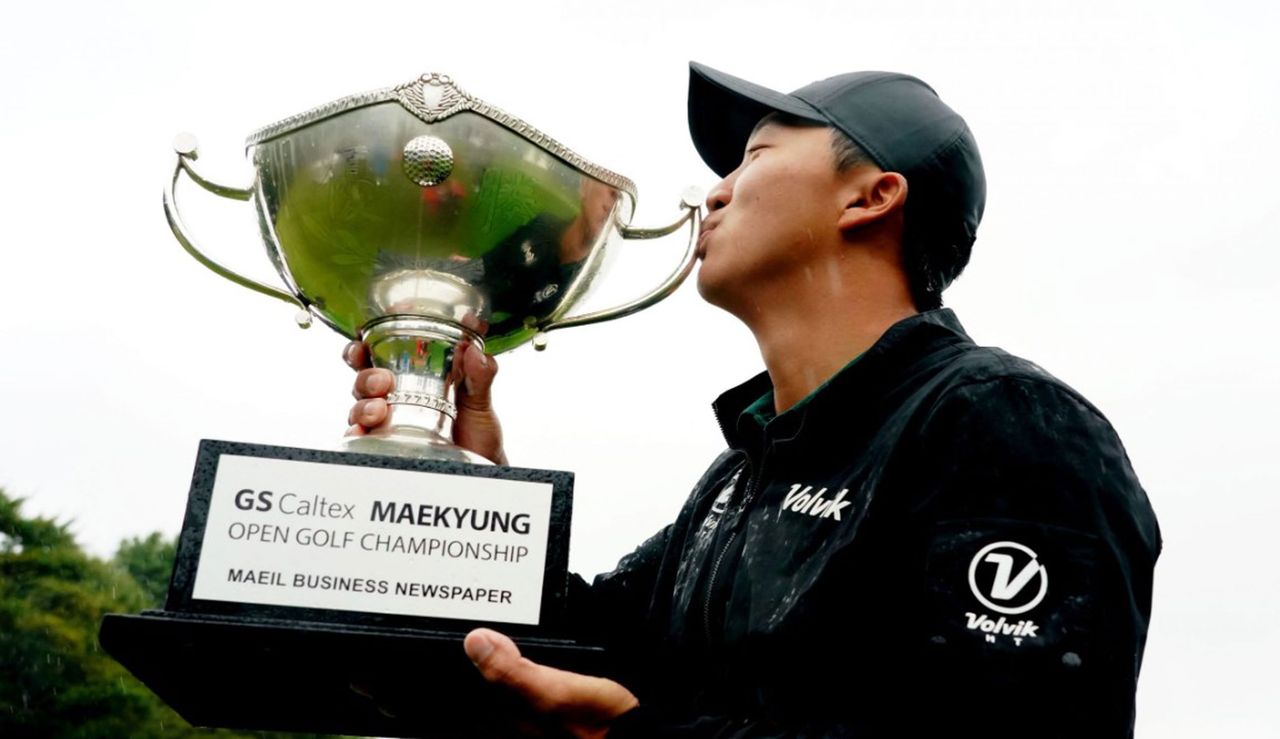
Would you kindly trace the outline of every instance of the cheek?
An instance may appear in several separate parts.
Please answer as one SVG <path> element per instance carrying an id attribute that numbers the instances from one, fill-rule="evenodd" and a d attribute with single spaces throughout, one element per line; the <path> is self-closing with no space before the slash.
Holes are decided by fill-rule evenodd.
<path id="1" fill-rule="evenodd" d="M 764 228 L 774 229 L 785 224 L 808 219 L 816 215 L 815 211 L 826 195 L 823 191 L 824 182 L 815 181 L 815 173 L 803 167 L 789 166 L 784 163 L 761 162 L 759 166 L 747 169 L 735 184 L 732 204 L 741 206 L 745 220 L 749 219 Z"/>
<path id="2" fill-rule="evenodd" d="M 737 196 L 742 198 L 733 204 L 742 206 L 741 218 L 735 219 L 733 239 L 745 247 L 750 244 L 753 251 L 762 250 L 777 258 L 783 257 L 795 246 L 814 239 L 820 218 L 818 197 L 801 177 L 786 177 L 781 173 L 769 182 L 748 183 Z"/>

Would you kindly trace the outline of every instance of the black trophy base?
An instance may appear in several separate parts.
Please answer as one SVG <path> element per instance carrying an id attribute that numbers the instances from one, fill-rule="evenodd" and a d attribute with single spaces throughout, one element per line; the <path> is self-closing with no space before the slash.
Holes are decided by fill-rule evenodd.
<path id="1" fill-rule="evenodd" d="M 515 697 L 483 680 L 462 651 L 463 632 L 454 632 L 148 611 L 138 615 L 106 615 L 99 636 L 103 647 L 191 724 L 205 727 L 404 737 L 498 737 L 512 735 L 514 724 L 527 714 Z M 586 674 L 606 673 L 603 650 L 566 640 L 516 637 L 523 655 L 539 662 Z"/>

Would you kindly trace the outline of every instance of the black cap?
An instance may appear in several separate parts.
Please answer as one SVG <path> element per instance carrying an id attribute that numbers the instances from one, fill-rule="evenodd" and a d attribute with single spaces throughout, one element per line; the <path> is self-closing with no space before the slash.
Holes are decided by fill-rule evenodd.
<path id="1" fill-rule="evenodd" d="M 986 192 L 985 177 L 977 145 L 965 121 L 946 105 L 928 84 L 907 74 L 875 71 L 854 72 L 824 79 L 784 94 L 691 61 L 688 106 L 690 132 L 695 147 L 707 165 L 722 178 L 737 168 L 742 159 L 746 143 L 755 125 L 768 113 L 780 112 L 832 126 L 849 136 L 884 170 L 902 174 L 908 182 L 908 202 L 916 201 L 908 212 L 913 219 L 927 219 L 930 232 L 971 245 L 983 212 Z"/>

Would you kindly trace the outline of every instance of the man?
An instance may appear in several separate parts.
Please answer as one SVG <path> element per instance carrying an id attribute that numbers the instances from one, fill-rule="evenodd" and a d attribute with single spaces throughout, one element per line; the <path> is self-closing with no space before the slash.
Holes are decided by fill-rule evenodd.
<path id="1" fill-rule="evenodd" d="M 787 96 L 693 63 L 689 97 L 690 132 L 701 157 L 723 179 L 708 195 L 698 285 L 704 299 L 743 320 L 758 342 L 767 372 L 722 395 L 714 406 L 729 446 L 704 475 L 677 520 L 575 596 L 575 612 L 621 655 L 618 682 L 554 670 L 522 659 L 510 639 L 484 628 L 469 635 L 465 648 L 487 679 L 509 686 L 575 736 L 1016 736 L 1131 737 L 1136 682 L 1147 630 L 1153 569 L 1161 544 L 1155 517 L 1117 436 L 1103 416 L 1079 394 L 1032 363 L 972 342 L 939 295 L 966 265 L 985 201 L 985 181 L 976 145 L 967 125 L 923 81 L 900 74 L 861 72 L 820 80 Z M 457 441 L 499 462 L 505 458 L 488 394 L 497 365 L 472 346 L 462 358 L 467 383 L 460 393 Z M 357 376 L 354 432 L 382 422 L 390 376 L 367 368 Z M 351 346 L 348 360 L 361 365 L 359 346 Z"/>

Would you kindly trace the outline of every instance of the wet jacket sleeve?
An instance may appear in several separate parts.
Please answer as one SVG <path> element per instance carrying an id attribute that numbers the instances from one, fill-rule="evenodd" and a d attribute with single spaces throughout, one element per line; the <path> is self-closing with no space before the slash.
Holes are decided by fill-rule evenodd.
<path id="1" fill-rule="evenodd" d="M 902 736 L 1067 737 L 1131 737 L 1134 694 L 1150 613 L 1152 574 L 1160 537 L 1145 494 L 1112 427 L 1092 406 L 1062 386 L 1032 378 L 1004 378 L 956 387 L 931 408 L 894 490 L 909 502 L 901 513 L 901 606 L 885 610 L 904 620 L 899 675 L 885 678 L 899 682 L 900 718 L 893 726 L 859 724 L 856 696 L 851 695 L 848 722 L 810 722 L 801 717 L 789 726 L 743 716 L 673 715 L 660 706 L 643 705 L 618 719 L 610 737 L 898 737 Z M 848 601 L 828 604 L 833 608 L 858 607 Z M 857 665 L 829 665 L 836 674 Z"/>
<path id="2" fill-rule="evenodd" d="M 575 633 L 588 641 L 607 646 L 612 665 L 607 676 L 630 686 L 649 677 L 644 669 L 651 661 L 648 657 L 656 640 L 660 639 L 650 618 L 651 606 L 672 527 L 668 525 L 620 560 L 614 571 L 597 576 L 589 586 L 580 576 L 571 575 L 569 586 L 569 609 Z"/>
<path id="3" fill-rule="evenodd" d="M 915 628 L 921 694 L 931 696 L 931 722 L 993 735 L 1123 737 L 1132 736 L 1136 683 L 1150 618 L 1152 576 L 1161 541 L 1153 512 L 1114 430 L 1096 409 L 1062 385 L 1037 378 L 1005 377 L 957 387 L 935 407 L 924 429 L 917 473 L 912 479 L 912 519 L 923 561 Z"/>

